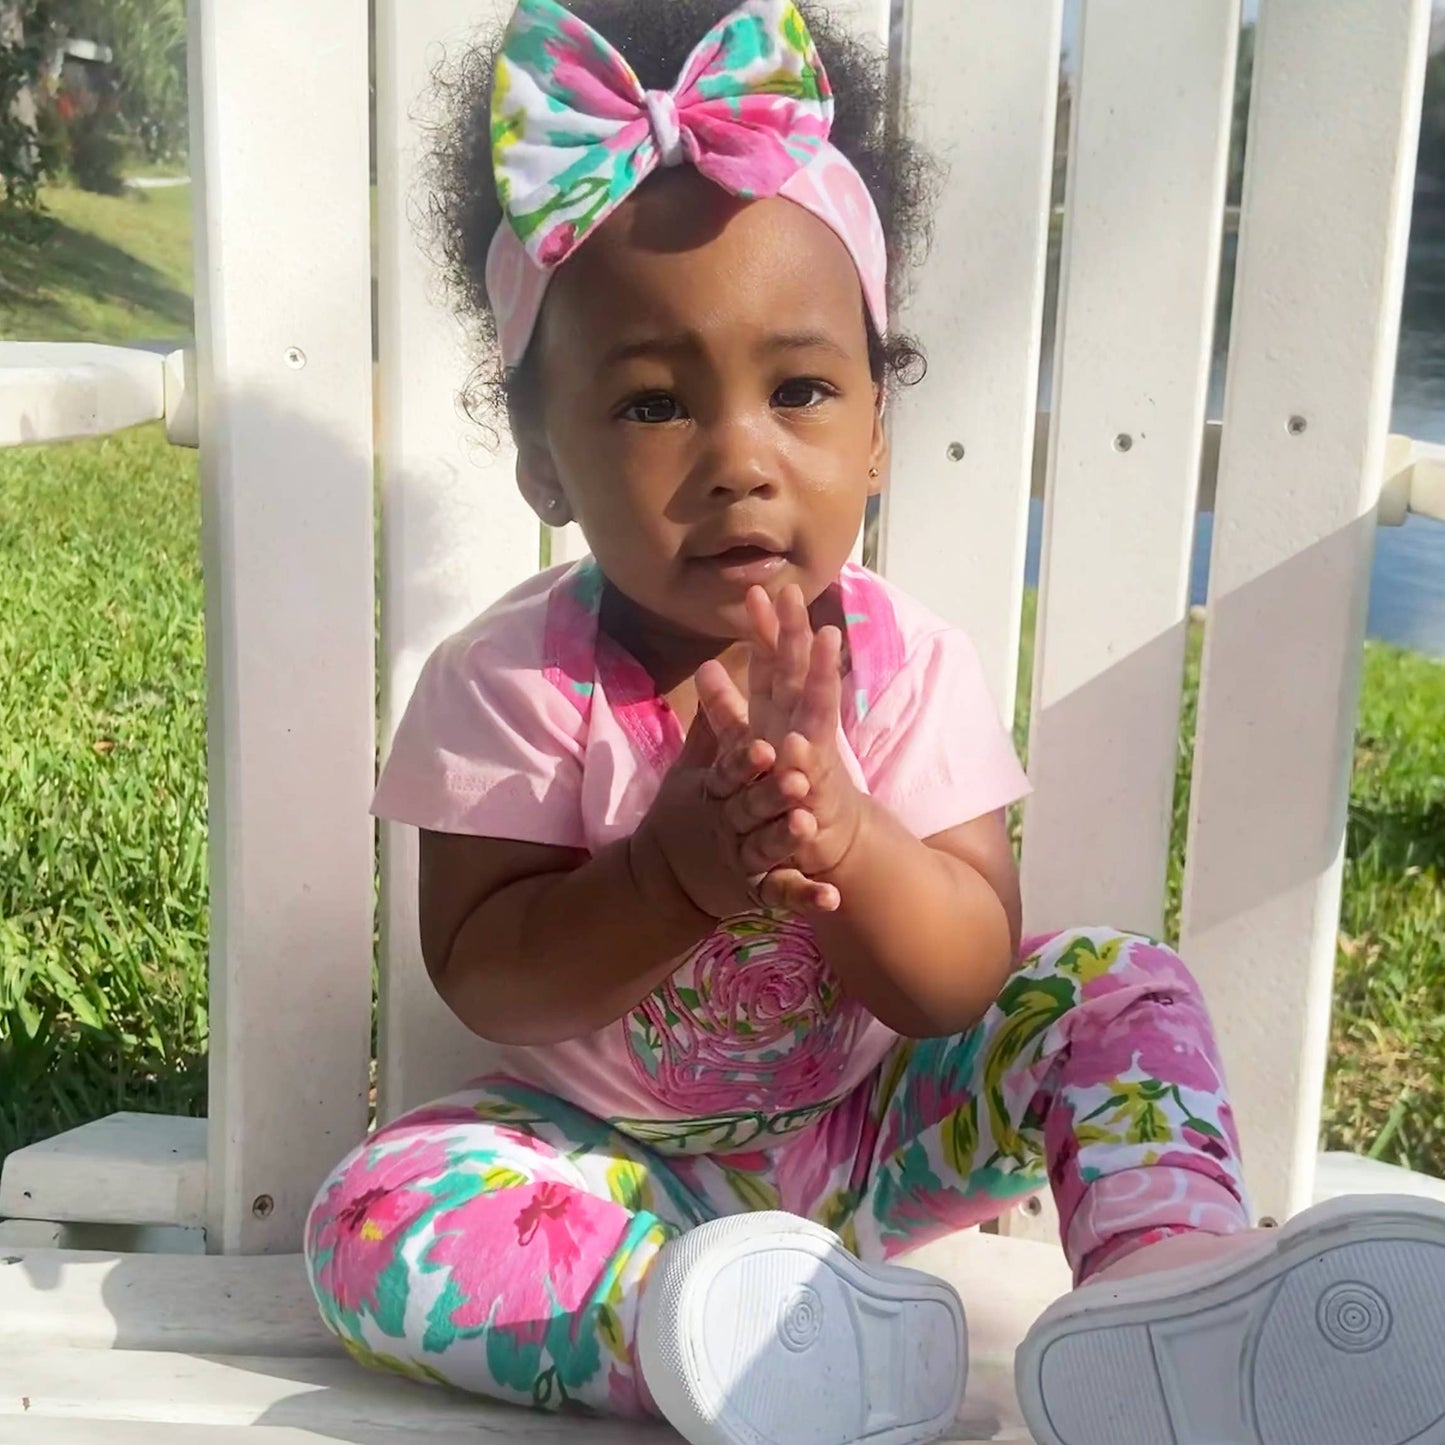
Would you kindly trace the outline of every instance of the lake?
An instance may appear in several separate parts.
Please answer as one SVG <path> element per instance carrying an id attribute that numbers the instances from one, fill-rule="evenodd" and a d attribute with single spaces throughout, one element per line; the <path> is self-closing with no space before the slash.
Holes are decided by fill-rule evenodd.
<path id="1" fill-rule="evenodd" d="M 1411 515 L 1401 528 L 1379 528 L 1372 581 L 1368 629 L 1374 637 L 1445 660 L 1445 523 Z M 1411 245 L 1391 431 L 1420 439 L 1445 443 L 1445 221 L 1444 217 L 1424 235 L 1417 234 Z M 1191 590 L 1193 603 L 1206 603 L 1212 516 L 1203 514 L 1197 530 Z M 1036 502 L 1032 510 L 1027 568 L 1030 585 L 1037 583 L 1043 508 Z M 1216 357 L 1209 406 L 1211 418 L 1222 413 L 1227 337 L 1222 335 L 1221 353 Z M 1232 283 L 1233 237 L 1226 249 L 1225 283 L 1221 300 L 1221 334 L 1226 330 Z M 1051 369 L 1046 360 L 1042 396 L 1045 407 Z M 1053 316 L 1054 296 L 1052 286 L 1046 314 Z"/>

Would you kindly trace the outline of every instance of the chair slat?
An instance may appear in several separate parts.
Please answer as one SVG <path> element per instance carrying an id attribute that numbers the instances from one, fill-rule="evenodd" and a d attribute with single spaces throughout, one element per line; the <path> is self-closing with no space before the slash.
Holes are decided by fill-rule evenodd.
<path id="1" fill-rule="evenodd" d="M 456 398 L 472 367 L 463 329 L 446 306 L 417 216 L 426 210 L 421 185 L 432 112 L 428 98 L 437 63 L 462 48 L 479 18 L 475 0 L 380 0 L 377 17 L 379 342 L 380 346 L 379 445 L 382 507 L 382 745 L 388 746 L 425 660 L 436 644 L 538 569 L 540 525 L 518 495 L 513 479 L 514 456 L 499 422 L 496 446 L 463 414 Z M 483 1065 L 486 1046 L 459 1025 L 436 996 L 420 958 L 416 905 L 416 833 L 410 827 L 382 824 L 382 960 L 379 1111 L 383 1119 L 458 1085 Z"/>
<path id="2" fill-rule="evenodd" d="M 1236 0 L 1090 0 L 1083 12 L 1065 225 L 1049 475 L 1029 751 L 1035 793 L 1027 810 L 1023 862 L 1026 919 L 1033 930 L 1101 920 L 1155 934 L 1161 930 L 1187 616 L 1187 589 L 1212 343 L 1239 17 Z"/>
<path id="3" fill-rule="evenodd" d="M 316 0 L 299 9 L 287 0 L 204 0 L 193 6 L 193 161 L 201 172 L 196 226 L 204 548 L 210 694 L 211 862 L 211 1065 L 207 1233 L 211 1249 L 240 1254 L 295 1250 L 313 1192 L 365 1119 L 373 900 L 373 833 L 365 814 L 373 773 L 374 631 L 368 176 L 367 13 L 360 0 Z"/>
<path id="4" fill-rule="evenodd" d="M 1368 6 L 1335 5 L 1323 19 L 1318 0 L 1263 0 L 1259 25 L 1194 778 L 1183 942 L 1216 1012 L 1259 1208 L 1279 1218 L 1308 1202 L 1320 1116 L 1355 712 L 1376 503 L 1382 472 L 1399 317 L 1429 6 L 1426 0 L 1376 0 Z"/>
<path id="5" fill-rule="evenodd" d="M 919 142 L 941 156 L 950 169 L 933 211 L 934 243 L 899 328 L 920 338 L 930 364 L 926 383 L 900 397 L 894 418 L 892 478 L 884 509 L 882 560 L 887 575 L 973 637 L 1001 713 L 1013 715 L 1044 297 L 1061 30 L 1061 0 L 1020 5 L 1014 0 L 913 0 L 901 49 L 906 123 Z"/>
<path id="6" fill-rule="evenodd" d="M 892 13 L 897 0 L 822 0 L 824 7 L 830 11 L 854 33 L 871 39 L 886 50 L 890 45 Z"/>

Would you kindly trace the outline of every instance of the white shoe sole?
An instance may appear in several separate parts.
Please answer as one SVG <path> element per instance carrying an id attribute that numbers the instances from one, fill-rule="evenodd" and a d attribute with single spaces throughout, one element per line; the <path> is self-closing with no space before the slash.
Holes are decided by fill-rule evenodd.
<path id="1" fill-rule="evenodd" d="M 1049 1308 L 1016 1356 L 1019 1401 L 1038 1445 L 1445 1445 L 1445 1206 L 1420 1199 L 1372 1196 L 1337 1200 L 1308 1211 L 1234 1258 L 1087 1286 Z"/>
<path id="2" fill-rule="evenodd" d="M 922 1445 L 950 1432 L 961 1404 L 968 1362 L 963 1306 L 951 1286 L 912 1269 L 864 1266 L 827 1230 L 789 1214 L 759 1213 L 711 1222 L 668 1244 L 647 1279 L 640 1308 L 638 1346 L 642 1376 L 664 1416 L 691 1445 Z"/>

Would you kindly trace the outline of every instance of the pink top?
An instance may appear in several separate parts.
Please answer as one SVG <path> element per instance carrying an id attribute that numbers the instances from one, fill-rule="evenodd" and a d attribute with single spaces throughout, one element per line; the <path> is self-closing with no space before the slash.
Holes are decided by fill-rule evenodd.
<path id="1" fill-rule="evenodd" d="M 596 850 L 635 829 L 682 744 L 681 725 L 639 664 L 597 629 L 604 580 L 593 562 L 539 574 L 439 646 L 425 667 L 382 773 L 373 808 L 378 816 L 432 830 Z M 728 1152 L 806 1126 L 869 1077 L 896 1037 L 843 992 L 827 968 L 805 922 L 752 914 L 726 922 L 680 963 L 672 978 L 624 1019 L 588 1037 L 557 1045 L 503 1048 L 500 1067 L 511 1076 L 565 1098 L 664 1152 Z M 921 839 L 997 810 L 1025 795 L 1029 788 L 969 640 L 876 576 L 850 565 L 840 579 L 849 660 L 840 750 L 853 779 Z"/>

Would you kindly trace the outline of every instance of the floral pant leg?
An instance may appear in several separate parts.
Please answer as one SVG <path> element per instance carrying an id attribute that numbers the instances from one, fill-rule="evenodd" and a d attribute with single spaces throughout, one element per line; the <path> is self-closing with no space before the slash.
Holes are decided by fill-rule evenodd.
<path id="1" fill-rule="evenodd" d="M 1236 1135 L 1213 1034 L 1197 984 L 1175 952 L 1142 938 L 1102 928 L 1073 931 L 1025 943 L 1023 960 L 982 1022 L 963 1036 L 901 1043 L 870 1086 L 858 1091 L 812 1129 L 763 1154 L 690 1162 L 690 1178 L 703 1187 L 718 1170 L 749 1174 L 770 1205 L 824 1222 L 864 1258 L 883 1259 L 995 1217 L 1052 1183 L 1067 1251 L 1079 1279 L 1143 1243 L 1188 1229 L 1227 1234 L 1248 1225 Z"/>
<path id="2" fill-rule="evenodd" d="M 1236 1130 L 1211 1025 L 1197 984 L 1175 952 L 1142 938 L 1105 929 L 1086 929 L 1025 943 L 1026 958 L 982 1023 L 965 1036 L 904 1044 L 878 1081 L 862 1143 L 856 1231 L 862 1251 L 885 1257 L 997 1215 L 1002 1207 L 1050 1182 L 1058 1206 L 1063 1244 L 1080 1280 L 1134 1246 L 1186 1230 L 1228 1234 L 1248 1226 Z"/>
<path id="3" fill-rule="evenodd" d="M 308 1270 L 324 1321 L 360 1362 L 504 1400 L 551 1409 L 572 1403 L 625 1416 L 646 1412 L 633 1352 L 638 1285 L 663 1243 L 684 1229 L 741 1206 L 726 1198 L 717 1207 L 684 1184 L 657 1157 L 604 1123 L 561 1101 L 503 1079 L 488 1079 L 379 1130 L 335 1169 L 312 1207 L 304 1238 Z"/>

